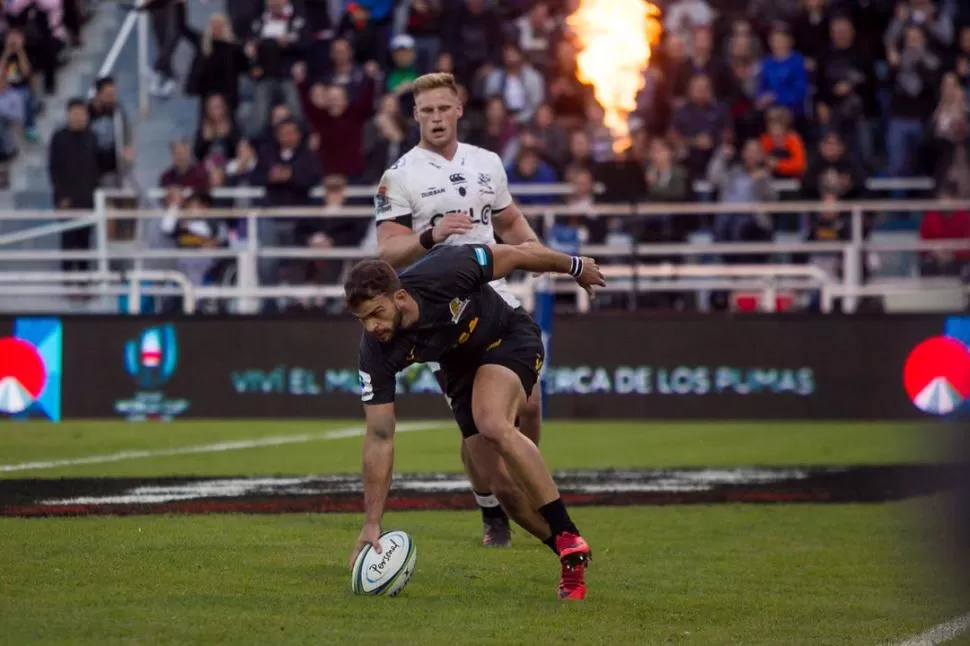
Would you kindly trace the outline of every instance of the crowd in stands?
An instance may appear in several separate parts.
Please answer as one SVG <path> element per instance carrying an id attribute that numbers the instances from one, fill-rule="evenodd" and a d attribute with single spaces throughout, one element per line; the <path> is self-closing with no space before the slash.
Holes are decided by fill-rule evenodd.
<path id="1" fill-rule="evenodd" d="M 570 183 L 572 205 L 631 198 L 660 202 L 716 200 L 726 203 L 768 202 L 792 196 L 824 202 L 869 197 L 869 178 L 932 176 L 941 195 L 970 200 L 970 3 L 955 0 L 660 0 L 664 27 L 631 118 L 632 144 L 617 154 L 591 87 L 577 80 L 577 44 L 565 19 L 579 0 L 348 0 L 343 3 L 321 0 L 232 0 L 204 26 L 187 22 L 184 0 L 155 0 L 149 5 L 158 42 L 153 91 L 161 100 L 177 91 L 199 98 L 198 123 L 171 146 L 172 166 L 159 180 L 162 186 L 190 188 L 203 195 L 219 186 L 265 186 L 267 207 L 313 205 L 312 188 L 327 187 L 327 205 L 339 209 L 347 185 L 370 185 L 417 140 L 410 89 L 416 76 L 431 71 L 451 71 L 459 79 L 466 107 L 459 138 L 498 153 L 506 163 L 510 184 Z M 708 227 L 719 241 L 771 241 L 778 219 L 741 212 L 710 219 L 672 217 L 631 228 L 624 219 L 577 217 L 570 221 L 588 242 L 640 239 L 680 242 L 699 227 Z M 366 220 L 325 219 L 275 223 L 260 234 L 265 244 L 358 245 L 368 232 Z M 109 78 L 90 107 L 90 117 L 113 131 L 97 133 L 95 151 L 102 177 L 124 162 L 125 147 L 102 142 L 124 142 L 126 124 L 114 111 Z M 846 239 L 846 213 L 815 214 L 800 224 L 808 240 Z M 925 237 L 970 236 L 966 212 L 927 214 L 921 226 Z M 233 222 L 182 237 L 183 244 L 219 245 L 244 232 Z M 924 271 L 939 273 L 965 272 L 966 255 L 925 256 Z M 172 70 L 171 53 L 182 38 L 195 48 L 188 70 Z M 595 193 L 596 181 L 612 187 L 615 177 L 636 177 L 617 192 Z M 561 204 L 561 196 L 521 197 L 523 204 Z M 795 180 L 796 191 L 779 190 L 778 180 Z M 277 267 L 265 267 L 262 278 L 273 282 Z"/>
<path id="2" fill-rule="evenodd" d="M 35 127 L 36 117 L 44 108 L 43 97 L 56 92 L 58 71 L 68 58 L 72 49 L 81 45 L 81 29 L 86 19 L 89 6 L 95 3 L 84 0 L 6 0 L 0 10 L 0 163 L 8 161 L 17 156 L 19 140 L 38 141 Z"/>

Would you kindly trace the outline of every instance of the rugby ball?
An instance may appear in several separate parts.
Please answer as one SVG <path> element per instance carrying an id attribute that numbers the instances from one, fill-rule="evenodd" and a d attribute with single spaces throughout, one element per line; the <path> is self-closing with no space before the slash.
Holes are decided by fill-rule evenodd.
<path id="1" fill-rule="evenodd" d="M 398 530 L 384 532 L 380 538 L 381 553 L 379 554 L 369 545 L 365 546 L 358 555 L 353 567 L 351 584 L 354 594 L 376 596 L 396 596 L 405 588 L 413 573 L 416 560 L 416 549 L 413 539 L 405 532 Z"/>

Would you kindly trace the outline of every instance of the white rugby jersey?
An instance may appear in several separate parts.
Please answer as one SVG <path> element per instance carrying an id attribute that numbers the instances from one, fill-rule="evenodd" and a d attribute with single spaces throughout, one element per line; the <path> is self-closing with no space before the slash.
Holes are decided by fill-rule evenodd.
<path id="1" fill-rule="evenodd" d="M 433 225 L 448 212 L 467 212 L 473 220 L 473 228 L 465 234 L 449 236 L 442 244 L 457 245 L 477 243 L 488 244 L 496 242 L 491 218 L 512 204 L 506 172 L 498 154 L 460 142 L 451 162 L 434 152 L 416 146 L 405 154 L 383 174 L 375 200 L 375 215 L 377 223 L 388 220 L 399 220 L 416 231 L 421 231 Z M 504 278 L 489 283 L 512 307 L 520 307 L 520 302 L 509 290 Z"/>

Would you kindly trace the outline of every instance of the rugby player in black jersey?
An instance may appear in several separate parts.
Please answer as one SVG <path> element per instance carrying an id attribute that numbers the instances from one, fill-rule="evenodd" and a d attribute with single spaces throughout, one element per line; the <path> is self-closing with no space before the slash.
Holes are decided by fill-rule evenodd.
<path id="1" fill-rule="evenodd" d="M 485 469 L 507 469 L 525 497 L 514 516 L 559 556 L 562 565 L 558 596 L 563 599 L 585 598 L 585 570 L 592 552 L 571 520 L 552 477 L 536 445 L 514 427 L 515 418 L 538 379 L 544 356 L 540 330 L 527 314 L 508 305 L 487 283 L 517 270 L 569 274 L 588 290 L 606 283 L 593 259 L 568 256 L 533 243 L 524 245 L 478 244 L 438 247 L 399 275 L 387 262 L 368 259 L 354 266 L 345 284 L 346 305 L 365 327 L 359 354 L 359 372 L 366 422 L 363 458 L 365 522 L 351 557 L 351 565 L 364 545 L 371 544 L 378 553 L 382 516 L 391 481 L 395 424 L 394 402 L 397 373 L 413 363 L 440 362 L 447 393 L 465 444 L 474 461 Z"/>

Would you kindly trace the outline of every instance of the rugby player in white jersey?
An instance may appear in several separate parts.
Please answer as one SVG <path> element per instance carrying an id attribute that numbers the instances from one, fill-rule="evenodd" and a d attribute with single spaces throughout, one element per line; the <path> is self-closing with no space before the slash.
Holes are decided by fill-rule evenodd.
<path id="1" fill-rule="evenodd" d="M 382 177 L 375 200 L 378 244 L 381 258 L 396 268 L 406 268 L 437 245 L 490 244 L 495 242 L 497 234 L 505 244 L 538 243 L 538 237 L 513 201 L 508 189 L 506 172 L 498 155 L 484 149 L 459 142 L 457 138 L 457 124 L 463 112 L 456 83 L 451 74 L 435 73 L 421 76 L 413 83 L 414 115 L 420 127 L 420 142 L 386 171 Z M 507 510 L 520 525 L 537 535 L 542 526 L 534 511 L 523 507 L 525 499 L 504 468 L 495 473 L 482 473 L 472 461 L 462 442 L 462 461 L 483 516 L 485 546 L 508 547 L 511 541 Z M 518 414 L 518 429 L 538 445 L 541 417 L 537 385 Z M 512 308 L 521 306 L 503 278 L 489 283 Z M 439 364 L 429 364 L 442 386 L 445 391 Z"/>

